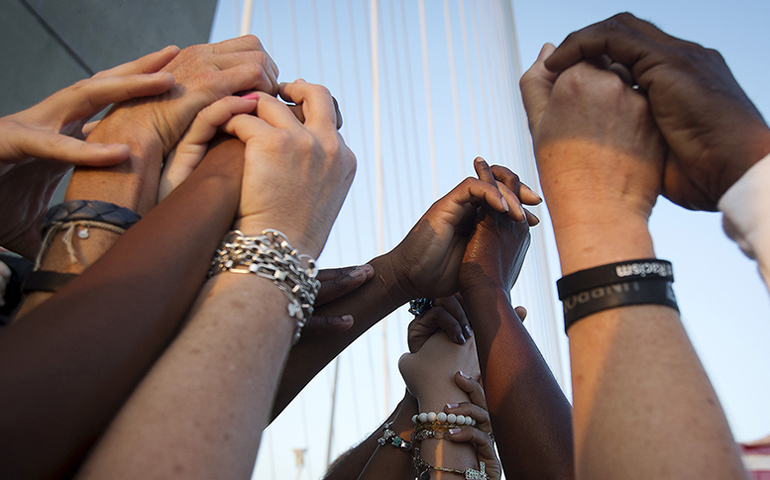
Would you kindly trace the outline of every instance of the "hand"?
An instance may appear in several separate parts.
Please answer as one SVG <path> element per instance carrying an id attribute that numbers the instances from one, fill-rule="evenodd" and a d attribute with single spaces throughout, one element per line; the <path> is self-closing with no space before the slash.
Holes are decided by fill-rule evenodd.
<path id="1" fill-rule="evenodd" d="M 499 480 L 502 475 L 501 465 L 494 448 L 494 438 L 485 393 L 480 383 L 461 372 L 457 372 L 454 378 L 457 385 L 470 396 L 470 402 L 462 402 L 458 404 L 447 404 L 443 411 L 448 414 L 470 416 L 477 421 L 476 426 L 466 426 L 458 427 L 449 430 L 448 439 L 454 442 L 468 442 L 476 446 L 479 462 L 485 462 L 486 471 L 491 480 Z"/>
<path id="2" fill-rule="evenodd" d="M 176 46 L 170 46 L 162 50 L 145 56 L 133 61 L 96 74 L 56 93 L 29 109 L 0 119 L 0 174 L 11 167 L 2 164 L 25 162 L 35 158 L 58 161 L 71 164 L 96 166 L 113 165 L 126 159 L 130 153 L 126 145 L 116 144 L 84 143 L 82 127 L 92 117 L 111 104 L 122 102 L 139 97 L 154 96 L 168 91 L 174 84 L 173 74 L 158 71 L 168 64 L 180 51 Z"/>
<path id="3" fill-rule="evenodd" d="M 419 402 L 421 411 L 440 411 L 446 403 L 457 403 L 468 400 L 467 394 L 458 390 L 453 379 L 456 372 L 460 370 L 472 378 L 479 380 L 481 373 L 477 356 L 475 342 L 467 342 L 461 345 L 451 342 L 444 333 L 437 332 L 428 339 L 417 352 L 403 354 L 399 361 L 399 368 L 408 390 Z"/>
<path id="4" fill-rule="evenodd" d="M 139 96 L 155 95 L 168 90 L 175 81 L 170 73 L 155 73 L 175 57 L 179 50 L 172 46 L 139 59 L 96 74 L 56 93 L 32 108 L 0 119 L 0 206 L 0 243 L 30 259 L 34 258 L 41 244 L 39 224 L 58 185 L 72 165 L 108 166 L 121 162 L 129 156 L 127 145 L 83 142 L 82 125 L 110 103 L 120 102 Z"/>
<path id="5" fill-rule="evenodd" d="M 716 210 L 716 203 L 724 193 L 744 172 L 770 152 L 770 130 L 755 107 L 735 80 L 721 55 L 716 51 L 669 36 L 652 25 L 626 12 L 571 34 L 545 62 L 548 69 L 558 73 L 584 59 L 606 55 L 612 60 L 628 67 L 639 86 L 646 91 L 654 118 L 670 148 L 664 171 L 664 195 L 674 202 L 689 209 Z"/>
<path id="6" fill-rule="evenodd" d="M 530 242 L 529 226 L 534 225 L 539 221 L 534 215 L 529 214 L 529 222 L 516 222 L 488 208 L 482 208 L 479 212 L 475 228 L 466 248 L 459 274 L 459 281 L 461 293 L 472 288 L 499 288 L 508 293 L 512 288 L 518 276 Z M 476 162 L 476 169 L 480 179 L 494 185 L 498 182 L 521 197 L 522 202 L 532 206 L 541 202 L 540 198 L 527 186 L 520 182 L 519 177 L 508 169 L 501 166 L 490 167 L 480 157 Z"/>
<path id="7" fill-rule="evenodd" d="M 224 97 L 241 91 L 258 90 L 274 94 L 277 89 L 278 68 L 255 36 L 249 35 L 214 44 L 196 45 L 184 49 L 163 70 L 172 74 L 177 82 L 167 93 L 150 99 L 134 100 L 123 104 L 112 110 L 100 123 L 89 138 L 112 135 L 115 130 L 125 129 L 125 125 L 132 125 L 136 135 L 149 135 L 142 142 L 159 142 L 162 148 L 163 156 L 167 156 L 176 145 L 199 111 Z"/>
<path id="8" fill-rule="evenodd" d="M 600 225 L 622 226 L 629 221 L 645 225 L 662 185 L 665 145 L 652 119 L 646 99 L 628 86 L 613 72 L 585 62 L 576 65 L 557 76 L 545 68 L 544 62 L 554 47 L 546 44 L 535 64 L 521 78 L 522 93 L 528 115 L 542 188 L 556 230 L 569 226 L 595 228 Z"/>
<path id="9" fill-rule="evenodd" d="M 454 296 L 435 299 L 432 308 L 415 318 L 408 326 L 408 344 L 409 352 L 416 353 L 432 335 L 440 330 L 452 341 L 460 345 L 464 344 L 472 335 L 469 321 L 458 299 Z"/>
<path id="10" fill-rule="evenodd" d="M 314 305 L 316 310 L 327 304 L 332 302 L 353 291 L 374 277 L 374 269 L 368 264 L 355 267 L 346 267 L 320 270 L 316 278 L 322 283 Z M 308 321 L 302 331 L 303 338 L 312 335 L 323 335 L 340 333 L 351 328 L 354 322 L 353 315 L 333 316 L 317 316 L 313 315 Z"/>
<path id="11" fill-rule="evenodd" d="M 450 192 L 433 204 L 406 236 L 387 256 L 392 264 L 405 298 L 431 297 L 435 298 L 453 295 L 458 289 L 457 276 L 470 233 L 473 228 L 478 207 L 485 203 L 496 211 L 504 213 L 510 218 L 516 221 L 524 222 L 527 218 L 517 196 L 505 187 L 501 188 L 478 179 L 467 178 Z"/>
<path id="12" fill-rule="evenodd" d="M 218 128 L 237 114 L 250 113 L 256 110 L 257 100 L 251 96 L 238 97 L 234 96 L 227 96 L 217 101 L 199 112 L 187 131 L 167 158 L 162 172 L 158 192 L 158 203 L 162 200 L 186 179 L 200 162 L 206 153 L 208 144 L 216 135 Z"/>
<path id="13" fill-rule="evenodd" d="M 259 234 L 263 229 L 274 228 L 286 234 L 291 244 L 302 253 L 317 257 L 321 251 L 352 181 L 355 170 L 355 158 L 336 129 L 336 115 L 331 96 L 325 88 L 299 80 L 289 84 L 280 84 L 280 95 L 284 100 L 302 105 L 305 122 L 301 124 L 285 103 L 265 94 L 259 96 L 256 116 L 238 115 L 226 123 L 223 128 L 228 133 L 237 136 L 246 143 L 244 177 L 236 226 L 248 235 Z"/>

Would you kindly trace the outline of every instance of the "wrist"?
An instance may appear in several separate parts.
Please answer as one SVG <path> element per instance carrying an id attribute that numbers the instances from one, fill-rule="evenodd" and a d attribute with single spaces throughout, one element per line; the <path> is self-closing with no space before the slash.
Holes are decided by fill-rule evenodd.
<path id="1" fill-rule="evenodd" d="M 564 275 L 595 266 L 632 259 L 655 257 L 652 239 L 645 219 L 638 219 L 605 219 L 598 222 L 582 224 L 576 223 L 559 227 L 554 225 L 557 247 L 560 258 L 562 273 Z"/>
<path id="2" fill-rule="evenodd" d="M 727 161 L 725 168 L 719 176 L 719 191 L 716 197 L 717 200 L 721 199 L 725 192 L 743 176 L 750 168 L 770 154 L 770 129 L 761 121 L 755 128 L 757 132 L 751 133 L 751 127 L 744 125 L 741 128 L 749 131 L 750 140 L 742 142 L 743 149 L 745 153 L 738 156 L 732 161 Z"/>
<path id="3" fill-rule="evenodd" d="M 97 200 L 128 208 L 144 216 L 157 203 L 157 193 L 163 154 L 162 144 L 146 130 L 142 128 L 114 128 L 112 124 L 100 124 L 88 137 L 87 142 L 102 143 L 120 143 L 128 145 L 131 153 L 128 159 L 114 166 L 97 168 L 79 167 L 75 169 L 65 196 L 65 200 Z"/>

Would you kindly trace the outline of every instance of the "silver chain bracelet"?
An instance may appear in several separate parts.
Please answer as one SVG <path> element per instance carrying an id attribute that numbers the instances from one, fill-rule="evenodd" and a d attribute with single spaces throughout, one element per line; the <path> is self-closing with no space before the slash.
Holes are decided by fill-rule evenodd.
<path id="1" fill-rule="evenodd" d="M 227 271 L 237 273 L 252 273 L 271 280 L 284 294 L 289 299 L 288 314 L 296 320 L 296 325 L 292 345 L 300 339 L 302 329 L 312 315 L 314 302 L 321 283 L 316 279 L 317 273 L 315 261 L 311 256 L 299 253 L 292 247 L 283 233 L 273 229 L 267 229 L 259 236 L 248 237 L 238 230 L 231 231 L 224 239 L 211 262 L 208 277 Z"/>

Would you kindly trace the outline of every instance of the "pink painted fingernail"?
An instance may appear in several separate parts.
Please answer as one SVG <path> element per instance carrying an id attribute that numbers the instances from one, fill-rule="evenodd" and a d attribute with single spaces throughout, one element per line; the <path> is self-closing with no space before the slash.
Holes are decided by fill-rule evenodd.
<path id="1" fill-rule="evenodd" d="M 460 405 L 458 404 L 446 404 L 446 407 L 449 409 L 453 409 L 458 407 Z"/>
<path id="2" fill-rule="evenodd" d="M 243 99 L 255 100 L 259 99 L 259 95 L 257 92 L 253 92 L 242 96 Z"/>
<path id="3" fill-rule="evenodd" d="M 461 432 L 462 430 L 458 428 L 453 428 L 455 429 L 449 429 L 448 431 L 450 435 L 455 435 Z"/>
<path id="4" fill-rule="evenodd" d="M 508 204 L 504 197 L 501 197 L 501 200 L 504 208 L 504 212 L 508 212 L 509 210 L 510 209 Z"/>
<path id="5" fill-rule="evenodd" d="M 462 371 L 457 372 L 461 375 L 461 377 L 468 379 L 472 378 L 466 374 Z"/>

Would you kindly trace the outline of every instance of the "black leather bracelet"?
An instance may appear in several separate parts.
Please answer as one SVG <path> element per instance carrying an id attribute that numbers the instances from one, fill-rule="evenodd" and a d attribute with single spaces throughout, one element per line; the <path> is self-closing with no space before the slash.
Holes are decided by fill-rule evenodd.
<path id="1" fill-rule="evenodd" d="M 56 292 L 72 280 L 78 276 L 77 274 L 63 273 L 52 271 L 39 270 L 28 273 L 21 286 L 21 291 L 26 294 L 35 291 Z"/>
<path id="2" fill-rule="evenodd" d="M 47 231 L 55 224 L 83 221 L 93 221 L 112 225 L 125 231 L 141 219 L 139 214 L 127 208 L 105 202 L 90 200 L 70 200 L 50 208 L 44 217 L 42 224 L 42 233 L 44 237 Z"/>
<path id="3" fill-rule="evenodd" d="M 621 282 L 656 280 L 663 280 L 674 281 L 672 265 L 669 261 L 652 258 L 631 260 L 594 267 L 569 274 L 557 281 L 558 298 L 562 300 L 577 293 L 599 287 L 615 284 Z"/>
<path id="4" fill-rule="evenodd" d="M 565 333 L 574 323 L 587 316 L 605 310 L 613 308 L 634 305 L 651 304 L 664 305 L 679 311 L 672 285 L 672 281 L 664 279 L 654 280 L 637 280 L 625 282 L 620 282 L 610 285 L 589 289 L 569 296 L 563 300 L 565 320 Z"/>

